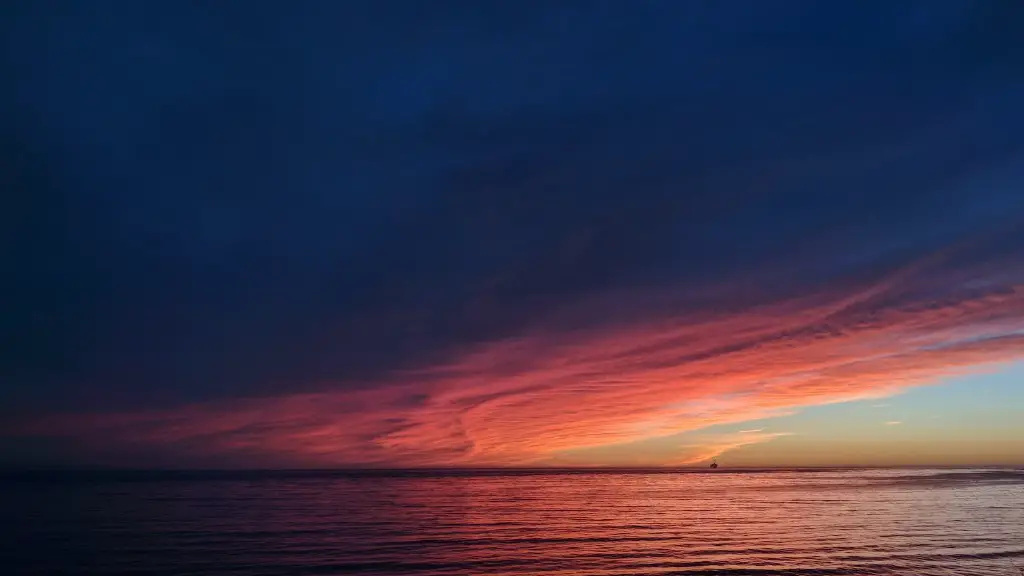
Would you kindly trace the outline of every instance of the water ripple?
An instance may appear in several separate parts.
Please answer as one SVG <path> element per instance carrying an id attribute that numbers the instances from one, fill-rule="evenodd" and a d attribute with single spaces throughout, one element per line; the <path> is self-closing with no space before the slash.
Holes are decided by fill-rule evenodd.
<path id="1" fill-rule="evenodd" d="M 130 474 L 25 476 L 0 479 L 0 506 L 9 520 L 3 534 L 4 574 L 115 574 L 306 575 L 361 574 L 438 576 L 456 574 L 508 576 L 797 575 L 1019 576 L 1013 562 L 1024 566 L 1024 474 L 1020 471 L 835 470 L 827 471 L 744 471 L 740 473 L 676 474 L 663 471 L 470 473 L 466 472 L 346 473 L 331 472 Z"/>

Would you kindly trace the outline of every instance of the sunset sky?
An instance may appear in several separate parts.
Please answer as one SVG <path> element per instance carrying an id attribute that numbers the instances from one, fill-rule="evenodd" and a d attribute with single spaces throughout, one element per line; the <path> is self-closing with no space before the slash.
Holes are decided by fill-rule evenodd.
<path id="1" fill-rule="evenodd" d="M 0 286 L 0 466 L 232 467 L 705 466 L 714 457 L 727 466 L 929 465 L 1024 465 L 1024 57 L 1021 1 L 512 1 L 97 2 L 21 2 L 4 7 L 0 97 L 5 279 Z"/>

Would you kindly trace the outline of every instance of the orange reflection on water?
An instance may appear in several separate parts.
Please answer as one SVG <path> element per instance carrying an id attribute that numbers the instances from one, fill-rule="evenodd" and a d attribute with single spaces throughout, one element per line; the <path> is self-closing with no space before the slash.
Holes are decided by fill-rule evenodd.
<path id="1" fill-rule="evenodd" d="M 589 576 L 689 574 L 794 574 L 958 576 L 1007 576 L 1013 560 L 1024 563 L 1024 471 L 909 471 L 887 470 L 738 472 L 732 469 L 718 472 L 493 472 L 341 473 L 335 472 L 223 473 L 181 478 L 155 473 L 141 481 L 25 482 L 0 492 L 0 505 L 19 528 L 25 542 L 44 542 L 53 553 L 30 558 L 36 573 L 68 573 L 67 559 L 83 559 L 75 574 L 146 573 L 200 573 L 208 575 L 304 574 L 449 575 Z"/>
<path id="2" fill-rule="evenodd" d="M 1009 534 L 1024 517 L 1023 474 L 1012 484 L 986 483 L 966 476 L 935 479 L 917 472 L 856 471 L 852 472 L 552 474 L 393 479 L 372 489 L 373 497 L 389 503 L 384 508 L 400 514 L 401 533 L 390 536 L 406 560 L 418 565 L 460 567 L 473 574 L 657 574 L 710 571 L 777 574 L 801 573 L 946 574 L 950 566 L 960 566 L 966 574 L 984 574 L 1006 554 L 1024 555 L 1024 541 Z M 984 511 L 1013 494 L 1019 507 L 994 514 Z M 375 523 L 382 509 L 376 507 L 366 520 Z M 398 551 L 385 547 L 384 557 Z"/>

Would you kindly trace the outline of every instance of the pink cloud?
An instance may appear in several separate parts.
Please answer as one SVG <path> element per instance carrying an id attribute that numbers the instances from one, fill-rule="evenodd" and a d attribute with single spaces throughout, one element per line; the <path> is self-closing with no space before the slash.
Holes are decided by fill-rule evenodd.
<path id="1" fill-rule="evenodd" d="M 19 432 L 66 436 L 86 449 L 116 458 L 119 451 L 159 449 L 189 458 L 257 465 L 333 466 L 543 465 L 576 451 L 622 445 L 709 427 L 790 413 L 805 406 L 884 397 L 938 378 L 1021 357 L 1024 335 L 1014 332 L 1024 321 L 1024 289 L 1020 286 L 965 290 L 938 298 L 908 298 L 925 283 L 915 267 L 884 281 L 855 291 L 835 291 L 735 311 L 668 314 L 614 326 L 574 331 L 539 327 L 518 337 L 478 345 L 441 364 L 392 376 L 388 381 L 359 391 L 341 390 L 267 398 L 224 401 L 135 414 L 68 415 L 35 421 L 22 427 Z M 703 461 L 733 448 L 778 437 L 758 429 L 704 440 L 700 446 L 685 446 L 653 457 L 656 464 L 685 464 Z M 659 299 L 659 310 L 672 310 L 672 294 L 608 294 L 565 313 L 568 317 Z M 881 305 L 904 297 L 910 304 Z"/>

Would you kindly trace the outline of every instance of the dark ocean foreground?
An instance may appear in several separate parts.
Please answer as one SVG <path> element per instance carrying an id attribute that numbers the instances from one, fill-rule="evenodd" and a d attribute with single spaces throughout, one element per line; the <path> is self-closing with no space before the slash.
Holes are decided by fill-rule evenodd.
<path id="1" fill-rule="evenodd" d="M 706 473 L 624 472 L 370 472 L 38 473 L 5 476 L 0 485 L 0 509 L 3 513 L 1 574 L 327 575 L 331 574 L 588 575 L 753 574 L 968 576 L 1020 576 L 1015 565 L 1024 567 L 1024 472 L 1007 470 L 926 470 L 720 471 Z"/>

